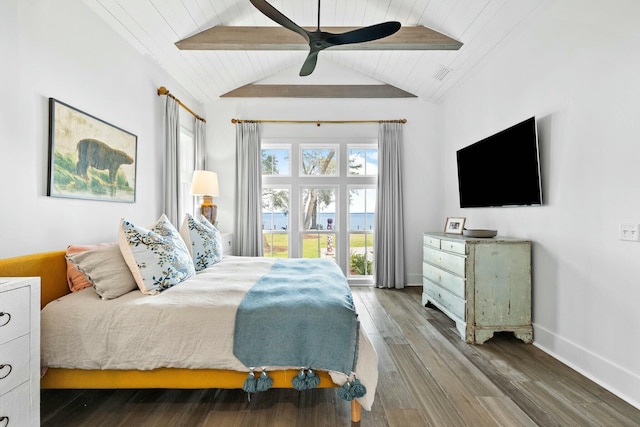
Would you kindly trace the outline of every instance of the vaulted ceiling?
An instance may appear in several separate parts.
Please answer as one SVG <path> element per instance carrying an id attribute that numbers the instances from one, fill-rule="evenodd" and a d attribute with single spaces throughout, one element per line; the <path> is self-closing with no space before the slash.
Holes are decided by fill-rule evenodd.
<path id="1" fill-rule="evenodd" d="M 331 65 L 367 80 L 391 85 L 431 102 L 439 102 L 489 55 L 503 44 L 545 0 L 322 0 L 320 23 L 322 27 L 360 27 L 393 20 L 400 21 L 403 26 L 424 26 L 451 37 L 464 45 L 458 50 L 339 51 L 328 49 L 319 54 L 318 72 Z M 153 58 L 195 98 L 204 103 L 208 103 L 229 92 L 246 85 L 283 76 L 288 84 L 299 85 L 313 81 L 312 76 L 299 78 L 296 74 L 306 57 L 306 51 L 181 50 L 176 46 L 177 42 L 215 26 L 278 26 L 253 7 L 248 0 L 84 0 L 97 14 L 142 53 Z M 271 4 L 300 26 L 316 27 L 317 19 L 317 0 L 270 0 Z"/>

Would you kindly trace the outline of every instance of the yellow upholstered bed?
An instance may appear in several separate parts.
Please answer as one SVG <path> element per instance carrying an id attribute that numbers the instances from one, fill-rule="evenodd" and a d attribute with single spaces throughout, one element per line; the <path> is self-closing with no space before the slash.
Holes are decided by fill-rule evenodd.
<path id="1" fill-rule="evenodd" d="M 215 388 L 240 389 L 247 376 L 246 372 L 224 370 L 164 368 L 145 371 L 139 370 L 90 370 L 49 368 L 41 380 L 41 389 L 94 389 L 127 388 L 187 388 L 194 389 Z M 0 277 L 41 277 L 41 308 L 51 301 L 70 293 L 66 277 L 66 269 L 65 250 L 48 252 L 5 259 L 0 259 Z M 274 388 L 292 388 L 292 379 L 298 374 L 297 370 L 270 371 Z M 321 379 L 318 387 L 325 388 L 337 387 L 327 372 L 316 372 Z M 361 404 L 354 399 L 351 403 L 352 421 L 359 422 L 361 417 Z"/>

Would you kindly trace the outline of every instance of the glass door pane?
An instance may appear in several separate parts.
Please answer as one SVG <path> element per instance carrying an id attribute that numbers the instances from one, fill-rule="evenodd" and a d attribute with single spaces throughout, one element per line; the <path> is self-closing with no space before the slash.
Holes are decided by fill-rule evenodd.
<path id="1" fill-rule="evenodd" d="M 321 232 L 311 233 L 307 232 L 302 234 L 302 258 L 331 258 L 335 260 L 335 251 L 336 233 L 331 233 Z"/>
<path id="2" fill-rule="evenodd" d="M 349 226 L 349 237 L 348 241 L 349 253 L 349 276 L 373 276 L 374 249 L 374 229 L 376 198 L 376 192 L 375 188 L 365 188 L 349 187 L 349 212 L 348 216 Z"/>
<path id="3" fill-rule="evenodd" d="M 289 203 L 290 190 L 287 188 L 272 188 L 268 187 L 262 189 L 262 224 L 263 234 L 264 256 L 271 257 L 289 257 L 289 232 L 290 228 Z"/>

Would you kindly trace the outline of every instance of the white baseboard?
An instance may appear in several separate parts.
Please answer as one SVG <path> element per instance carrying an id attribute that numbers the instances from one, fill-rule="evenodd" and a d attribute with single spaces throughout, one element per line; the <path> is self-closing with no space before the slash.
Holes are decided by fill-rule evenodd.
<path id="1" fill-rule="evenodd" d="M 534 345 L 550 355 L 601 386 L 640 410 L 640 376 L 571 341 L 565 339 L 539 325 L 534 324 Z"/>

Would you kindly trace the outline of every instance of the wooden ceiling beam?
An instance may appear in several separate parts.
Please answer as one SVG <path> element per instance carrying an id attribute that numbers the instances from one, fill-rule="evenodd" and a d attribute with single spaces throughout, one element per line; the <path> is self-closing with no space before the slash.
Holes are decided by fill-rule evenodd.
<path id="1" fill-rule="evenodd" d="M 174 43 L 181 50 L 309 50 L 308 45 L 304 38 L 298 34 L 282 27 L 215 26 L 209 29 Z M 403 27 L 396 33 L 385 38 L 369 42 L 335 46 L 330 50 L 457 50 L 461 48 L 462 43 L 436 31 L 422 26 L 415 26 L 411 27 Z M 353 30 L 359 27 L 328 27 L 321 30 L 333 33 L 342 33 Z M 304 28 L 313 32 L 315 28 Z"/>
<path id="2" fill-rule="evenodd" d="M 235 89 L 225 94 L 220 97 L 239 98 L 398 98 L 417 97 L 408 92 L 402 90 L 394 86 L 385 84 L 381 85 L 283 85 L 261 84 L 250 84 Z"/>

